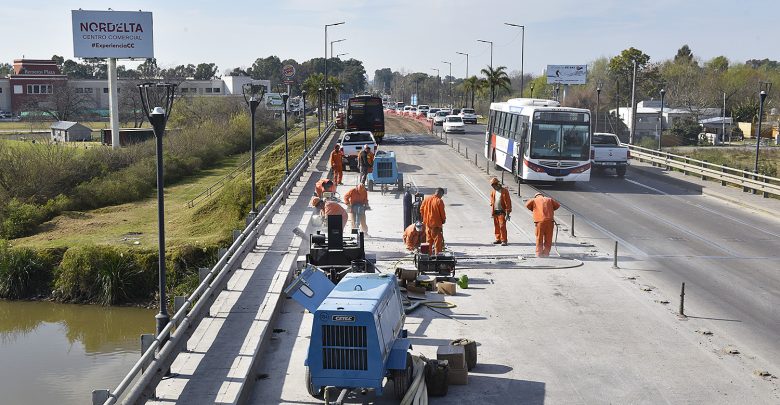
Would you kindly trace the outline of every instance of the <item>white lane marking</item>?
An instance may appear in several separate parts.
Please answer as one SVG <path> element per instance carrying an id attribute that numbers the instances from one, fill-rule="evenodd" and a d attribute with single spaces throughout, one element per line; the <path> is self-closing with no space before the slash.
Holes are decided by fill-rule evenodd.
<path id="1" fill-rule="evenodd" d="M 624 180 L 641 187 L 654 191 L 658 193 L 672 198 L 708 212 L 718 215 L 743 225 L 775 237 L 780 238 L 780 234 L 776 233 L 754 226 L 739 219 L 715 210 L 688 201 L 682 198 L 665 192 L 656 188 L 628 179 Z"/>
<path id="2" fill-rule="evenodd" d="M 489 202 L 489 197 L 463 174 L 460 174 L 461 178 L 469 185 L 480 195 L 482 196 L 484 200 Z M 523 234 L 527 237 L 532 240 L 536 240 L 535 235 L 531 235 L 518 226 L 516 223 L 510 220 L 508 223 L 517 230 Z"/>
<path id="3" fill-rule="evenodd" d="M 732 250 L 722 246 L 717 243 L 673 223 L 673 222 L 660 217 L 646 210 L 639 208 L 635 205 L 631 208 L 656 219 L 658 221 L 662 222 L 667 225 L 700 241 L 718 250 L 720 250 L 735 257 L 742 257 L 742 255 Z M 627 180 L 633 183 L 645 187 L 652 188 L 652 187 L 643 185 L 630 180 Z M 664 193 L 659 190 L 660 193 Z"/>

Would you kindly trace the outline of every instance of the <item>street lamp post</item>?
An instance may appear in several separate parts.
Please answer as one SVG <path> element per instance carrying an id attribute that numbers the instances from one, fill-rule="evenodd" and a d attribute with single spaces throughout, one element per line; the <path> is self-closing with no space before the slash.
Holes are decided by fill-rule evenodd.
<path id="1" fill-rule="evenodd" d="M 491 41 L 483 40 L 479 39 L 477 40 L 478 42 L 489 43 L 490 45 L 490 68 L 492 72 L 493 66 L 493 42 Z"/>
<path id="2" fill-rule="evenodd" d="M 328 80 L 328 50 L 327 46 L 328 46 L 327 34 L 329 26 L 335 26 L 344 24 L 346 22 L 337 22 L 339 23 L 327 24 L 324 26 L 325 30 L 325 49 L 324 72 L 325 70 L 324 79 L 327 86 Z M 326 94 L 325 107 L 326 112 L 325 117 L 325 123 L 327 127 L 328 121 L 327 113 L 328 107 L 328 103 L 327 96 Z"/>
<path id="3" fill-rule="evenodd" d="M 332 58 L 334 54 L 333 49 L 333 44 L 336 43 L 345 41 L 347 39 L 340 39 L 338 40 L 330 41 L 330 54 Z"/>
<path id="4" fill-rule="evenodd" d="M 531 91 L 530 97 L 533 98 L 534 86 L 534 85 L 532 82 L 530 85 L 530 93 Z"/>
<path id="5" fill-rule="evenodd" d="M 468 71 L 469 73 L 468 65 L 469 67 L 469 54 L 467 53 L 461 52 L 457 52 L 456 50 L 456 54 L 465 55 L 466 57 L 466 73 L 464 78 L 468 78 L 469 76 Z"/>
<path id="6" fill-rule="evenodd" d="M 438 68 L 430 68 L 433 70 L 437 71 L 437 102 L 439 106 L 440 107 L 441 107 L 440 90 L 440 69 Z"/>
<path id="7" fill-rule="evenodd" d="M 659 128 L 660 126 L 660 131 L 658 137 L 658 150 L 660 151 L 662 146 L 662 142 L 661 142 L 664 126 L 663 111 L 664 107 L 665 93 L 666 93 L 665 89 L 661 89 L 660 92 L 661 102 L 660 115 L 659 119 L 660 123 Z"/>
<path id="8" fill-rule="evenodd" d="M 250 82 L 243 85 L 242 90 L 244 98 L 250 110 L 251 120 L 250 152 L 251 170 L 251 208 L 249 213 L 250 221 L 253 220 L 256 215 L 256 191 L 255 168 L 256 163 L 255 158 L 255 122 L 256 110 L 264 96 L 266 90 L 264 86 Z"/>
<path id="9" fill-rule="evenodd" d="M 761 131 L 763 116 L 763 111 L 764 103 L 769 91 L 771 90 L 772 83 L 768 82 L 759 82 L 760 89 L 759 98 L 759 103 L 758 130 L 756 136 L 756 154 L 754 168 L 754 173 L 758 174 L 759 164 L 759 158 L 761 135 Z"/>
<path id="10" fill-rule="evenodd" d="M 344 55 L 348 55 L 350 53 L 340 53 L 336 55 L 336 57 L 337 59 Z"/>
<path id="11" fill-rule="evenodd" d="M 287 115 L 287 102 L 289 98 L 289 94 L 282 94 L 283 102 L 284 131 L 285 135 L 285 176 L 289 175 L 290 170 L 289 169 L 289 157 L 288 138 Z"/>
<path id="12" fill-rule="evenodd" d="M 597 100 L 596 117 L 594 125 L 594 132 L 596 132 L 599 130 L 598 127 L 598 123 L 600 111 L 600 96 L 602 83 L 598 81 L 596 90 L 597 92 Z"/>
<path id="13" fill-rule="evenodd" d="M 523 97 L 524 87 L 524 36 L 525 26 L 517 24 L 509 23 L 505 23 L 505 25 L 521 28 L 522 32 L 521 41 L 521 85 L 521 98 Z"/>
<path id="14" fill-rule="evenodd" d="M 306 97 L 307 93 L 306 90 L 302 90 L 301 94 L 303 106 L 303 122 L 304 144 L 304 153 L 308 152 L 307 143 L 307 125 L 306 118 L 307 120 L 306 111 Z"/>
<path id="15" fill-rule="evenodd" d="M 450 107 L 453 108 L 454 106 L 452 96 L 452 70 L 451 72 L 452 67 L 452 63 L 447 61 L 442 61 L 442 63 L 445 63 L 449 65 L 449 91 Z"/>
<path id="16" fill-rule="evenodd" d="M 321 95 L 323 90 L 322 87 L 319 87 L 317 93 L 318 108 L 317 111 L 318 132 L 318 136 L 322 134 L 321 124 L 322 104 Z"/>
<path id="17" fill-rule="evenodd" d="M 156 140 L 156 167 L 158 218 L 158 270 L 159 292 L 159 312 L 155 317 L 158 338 L 169 321 L 167 306 L 166 283 L 164 213 L 164 188 L 163 165 L 163 146 L 162 139 L 164 135 L 166 123 L 170 115 L 175 97 L 176 84 L 162 83 L 144 83 L 138 85 L 144 112 L 153 128 Z M 159 105 L 153 107 L 153 103 Z"/>

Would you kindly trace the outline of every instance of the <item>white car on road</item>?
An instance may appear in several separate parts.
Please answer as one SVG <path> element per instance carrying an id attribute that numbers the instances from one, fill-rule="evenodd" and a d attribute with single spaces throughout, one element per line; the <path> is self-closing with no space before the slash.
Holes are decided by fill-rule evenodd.
<path id="1" fill-rule="evenodd" d="M 443 124 L 443 132 L 448 133 L 456 132 L 465 133 L 465 125 L 462 118 L 458 115 L 447 115 Z"/>
<path id="2" fill-rule="evenodd" d="M 463 108 L 460 113 L 459 115 L 460 115 L 464 123 L 476 124 L 477 122 L 477 116 L 475 110 L 472 108 Z"/>
<path id="3" fill-rule="evenodd" d="M 434 117 L 433 118 L 434 125 L 439 126 L 443 124 L 446 119 L 447 116 L 450 115 L 450 111 L 445 109 L 438 111 Z"/>

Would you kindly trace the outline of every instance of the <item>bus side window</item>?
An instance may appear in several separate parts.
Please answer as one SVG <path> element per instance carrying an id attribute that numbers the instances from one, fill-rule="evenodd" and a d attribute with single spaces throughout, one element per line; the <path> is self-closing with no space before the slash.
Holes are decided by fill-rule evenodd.
<path id="1" fill-rule="evenodd" d="M 499 133 L 500 133 L 502 137 L 507 137 L 506 128 L 506 119 L 508 114 L 504 112 L 500 112 L 499 127 Z"/>
<path id="2" fill-rule="evenodd" d="M 518 124 L 519 116 L 514 114 L 513 114 L 509 116 L 511 117 L 511 118 L 510 127 L 509 125 L 510 137 L 511 139 L 515 140 L 520 138 L 518 134 Z"/>
<path id="3" fill-rule="evenodd" d="M 488 132 L 492 134 L 495 133 L 496 116 L 497 112 L 498 111 L 492 110 L 490 110 L 488 126 Z"/>

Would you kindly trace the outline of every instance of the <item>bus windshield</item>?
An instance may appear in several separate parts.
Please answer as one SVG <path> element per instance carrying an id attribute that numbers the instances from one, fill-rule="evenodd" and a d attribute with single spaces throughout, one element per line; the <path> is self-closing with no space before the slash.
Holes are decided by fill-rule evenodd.
<path id="1" fill-rule="evenodd" d="M 572 160 L 579 161 L 589 160 L 590 151 L 589 124 L 553 123 L 535 122 L 532 127 L 530 147 L 530 157 L 536 159 Z"/>

